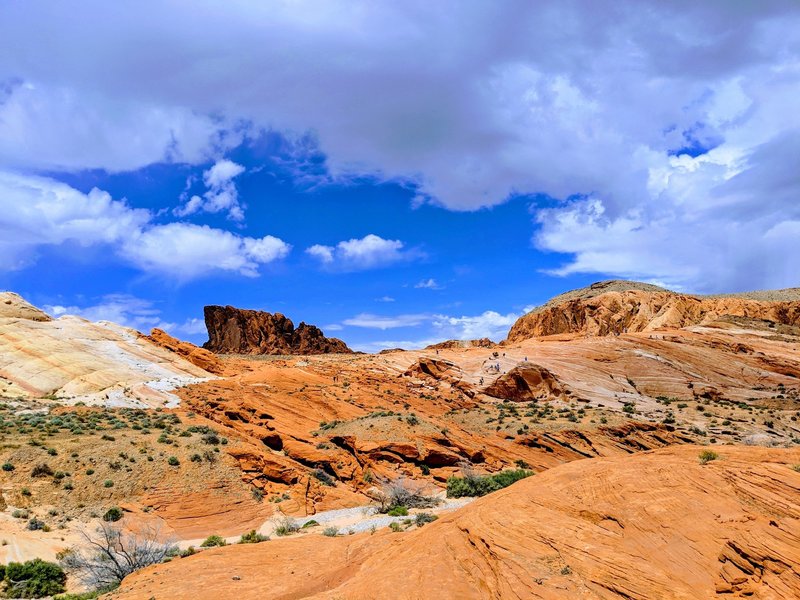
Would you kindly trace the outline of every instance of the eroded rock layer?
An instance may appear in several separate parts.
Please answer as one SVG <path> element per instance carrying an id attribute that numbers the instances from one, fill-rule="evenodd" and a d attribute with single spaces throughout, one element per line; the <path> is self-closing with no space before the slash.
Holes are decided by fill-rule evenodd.
<path id="1" fill-rule="evenodd" d="M 441 598 L 446 599 L 524 598 L 625 600 L 739 598 L 786 600 L 800 597 L 800 474 L 791 467 L 800 461 L 800 451 L 749 447 L 721 447 L 718 459 L 704 465 L 697 459 L 702 447 L 684 446 L 621 457 L 577 461 L 556 467 L 479 500 L 418 530 L 398 534 L 387 531 L 325 539 L 318 536 L 223 548 L 150 568 L 126 578 L 115 599 L 145 598 L 154 593 L 177 600 L 197 598 L 191 583 L 203 579 L 206 597 L 346 598 L 351 599 Z M 290 571 L 294 577 L 263 577 L 264 573 Z"/>
<path id="2" fill-rule="evenodd" d="M 273 355 L 347 353 L 352 352 L 342 340 L 326 337 L 318 327 L 301 322 L 296 329 L 293 322 L 282 314 L 237 308 L 230 306 L 207 306 L 203 309 L 209 340 L 203 347 L 213 352 L 228 354 L 269 354 Z"/>
<path id="3" fill-rule="evenodd" d="M 518 319 L 509 332 L 507 342 L 516 342 L 531 338 L 560 334 L 576 334 L 600 336 L 657 330 L 707 324 L 724 317 L 742 317 L 779 325 L 800 326 L 800 289 L 780 290 L 768 295 L 764 292 L 729 296 L 698 296 L 681 294 L 633 282 L 604 282 L 560 296 Z"/>

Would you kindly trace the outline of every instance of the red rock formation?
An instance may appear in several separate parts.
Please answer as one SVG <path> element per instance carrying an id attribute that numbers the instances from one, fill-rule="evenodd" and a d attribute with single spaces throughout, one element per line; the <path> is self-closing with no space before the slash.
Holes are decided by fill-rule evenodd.
<path id="1" fill-rule="evenodd" d="M 516 367 L 499 377 L 483 390 L 485 394 L 493 397 L 520 402 L 524 402 L 551 397 L 561 397 L 565 390 L 563 386 L 553 374 L 546 368 L 531 363 L 527 363 Z"/>
<path id="2" fill-rule="evenodd" d="M 154 328 L 149 336 L 143 336 L 155 344 L 179 355 L 195 365 L 211 373 L 220 375 L 224 373 L 224 368 L 221 362 L 212 352 L 196 346 L 190 343 L 179 340 L 171 336 L 161 329 Z"/>
<path id="3" fill-rule="evenodd" d="M 242 599 L 267 597 L 372 599 L 419 598 L 463 599 L 511 598 L 647 600 L 651 599 L 750 598 L 785 600 L 800 598 L 800 474 L 790 467 L 800 461 L 798 449 L 719 446 L 719 459 L 704 465 L 697 459 L 702 447 L 684 446 L 608 459 L 582 460 L 559 466 L 480 499 L 420 529 L 395 534 L 385 528 L 375 533 L 329 538 L 311 534 L 260 544 L 232 545 L 151 567 L 125 578 L 115 600 L 155 597 L 188 600 L 197 598 L 196 582 L 202 580 L 205 597 Z M 290 577 L 263 577 L 264 572 L 295 573 Z"/>
<path id="4" fill-rule="evenodd" d="M 448 349 L 461 348 L 493 348 L 497 346 L 497 344 L 488 338 L 480 338 L 482 339 L 468 340 L 448 340 L 427 346 L 426 350 Z"/>
<path id="5" fill-rule="evenodd" d="M 630 289 L 625 289 L 624 282 L 602 282 L 585 289 L 566 294 L 523 316 L 511 327 L 507 342 L 516 342 L 535 337 L 559 334 L 577 334 L 601 336 L 707 324 L 726 316 L 741 317 L 792 326 L 800 326 L 800 303 L 797 290 L 783 290 L 765 298 L 764 294 L 721 296 L 692 296 L 659 289 L 641 289 L 641 284 L 629 283 Z"/>
<path id="6" fill-rule="evenodd" d="M 205 306 L 204 311 L 205 320 L 209 335 L 209 340 L 203 347 L 215 353 L 248 354 L 311 354 L 348 353 L 352 352 L 343 341 L 336 338 L 327 338 L 318 327 L 301 322 L 296 329 L 290 319 L 281 314 L 235 308 L 231 306 Z"/>

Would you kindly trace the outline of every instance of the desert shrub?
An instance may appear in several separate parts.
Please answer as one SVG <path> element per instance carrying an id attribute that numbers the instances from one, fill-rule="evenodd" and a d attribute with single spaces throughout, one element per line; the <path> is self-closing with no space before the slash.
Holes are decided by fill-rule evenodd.
<path id="1" fill-rule="evenodd" d="M 427 465 L 423 464 L 420 467 L 421 473 L 424 475 L 430 475 L 430 469 Z"/>
<path id="2" fill-rule="evenodd" d="M 415 517 L 414 522 L 417 527 L 421 527 L 427 523 L 433 522 L 439 518 L 431 513 L 422 513 L 418 513 Z"/>
<path id="3" fill-rule="evenodd" d="M 201 543 L 201 547 L 207 548 L 208 547 L 223 546 L 227 545 L 225 539 L 218 535 L 210 535 Z"/>
<path id="4" fill-rule="evenodd" d="M 195 546 L 190 546 L 184 550 L 179 554 L 183 558 L 190 556 L 191 556 L 197 553 L 197 550 L 193 547 Z"/>
<path id="5" fill-rule="evenodd" d="M 198 453 L 194 453 L 190 458 L 190 460 L 193 462 L 202 462 L 202 456 Z"/>
<path id="6" fill-rule="evenodd" d="M 93 534 L 82 532 L 85 542 L 79 547 L 74 547 L 59 553 L 58 557 L 63 567 L 78 577 L 87 588 L 106 590 L 118 586 L 124 577 L 142 568 L 163 562 L 167 557 L 174 555 L 176 548 L 171 541 L 163 539 L 158 528 L 143 528 L 138 533 L 124 532 L 119 526 L 109 523 L 102 523 Z"/>
<path id="7" fill-rule="evenodd" d="M 9 462 L 7 462 L 2 465 L 2 470 L 8 472 L 14 471 L 15 469 L 14 465 Z"/>
<path id="8" fill-rule="evenodd" d="M 103 484 L 105 488 L 110 488 L 114 486 L 114 484 L 112 480 L 105 480 Z"/>
<path id="9" fill-rule="evenodd" d="M 337 527 L 334 526 L 330 526 L 325 528 L 322 532 L 324 536 L 329 537 L 336 537 L 339 533 L 339 531 Z"/>
<path id="10" fill-rule="evenodd" d="M 115 522 L 120 520 L 123 516 L 123 511 L 118 507 L 115 506 L 108 509 L 101 519 L 106 522 Z"/>
<path id="11" fill-rule="evenodd" d="M 26 528 L 31 531 L 43 530 L 46 526 L 45 522 L 33 516 L 28 522 Z"/>
<path id="12" fill-rule="evenodd" d="M 402 531 L 402 528 L 399 522 L 394 521 L 389 524 L 390 531 L 394 532 L 398 532 Z"/>
<path id="13" fill-rule="evenodd" d="M 12 512 L 12 516 L 13 518 L 22 519 L 26 519 L 29 517 L 29 513 L 27 510 L 23 509 L 16 509 Z"/>
<path id="14" fill-rule="evenodd" d="M 699 458 L 700 464 L 707 464 L 707 463 L 717 459 L 719 457 L 717 453 L 713 451 L 709 450 L 704 450 L 699 454 Z"/>
<path id="15" fill-rule="evenodd" d="M 170 466 L 179 466 L 180 462 L 178 458 L 174 456 L 170 456 L 167 461 Z"/>
<path id="16" fill-rule="evenodd" d="M 312 475 L 323 484 L 331 487 L 335 486 L 335 481 L 327 472 L 320 468 L 312 470 Z"/>
<path id="17" fill-rule="evenodd" d="M 53 475 L 54 473 L 50 467 L 46 463 L 42 463 L 33 467 L 31 473 L 31 477 L 48 477 Z"/>
<path id="18" fill-rule="evenodd" d="M 484 476 L 480 476 L 468 471 L 464 472 L 464 477 L 450 477 L 447 481 L 447 497 L 453 498 L 482 496 L 506 487 L 535 473 L 526 469 L 515 469 Z"/>
<path id="19" fill-rule="evenodd" d="M 312 519 L 306 522 L 302 525 L 302 529 L 305 529 L 311 527 L 318 526 L 319 524 L 317 521 Z"/>
<path id="20" fill-rule="evenodd" d="M 255 531 L 256 530 L 251 530 L 241 536 L 239 543 L 243 544 L 264 542 L 269 540 L 269 537 L 261 534 Z"/>
<path id="21" fill-rule="evenodd" d="M 379 509 L 381 513 L 386 513 L 396 507 L 415 508 L 429 508 L 437 505 L 441 502 L 438 498 L 424 494 L 421 487 L 413 482 L 407 481 L 403 477 L 395 480 L 385 482 L 381 487 L 380 492 L 374 497 L 380 504 Z"/>
<path id="22" fill-rule="evenodd" d="M 408 509 L 404 506 L 395 506 L 387 512 L 388 516 L 408 516 Z"/>
<path id="23" fill-rule="evenodd" d="M 300 526 L 291 518 L 287 516 L 280 516 L 275 519 L 275 534 L 279 536 L 287 536 L 292 534 L 299 530 Z"/>
<path id="24" fill-rule="evenodd" d="M 264 491 L 261 489 L 256 487 L 252 487 L 254 488 L 251 488 L 251 494 L 254 500 L 259 503 L 263 502 L 264 496 Z"/>
<path id="25" fill-rule="evenodd" d="M 66 573 L 58 564 L 47 562 L 37 558 L 23 563 L 12 562 L 6 565 L 4 579 L 7 585 L 6 596 L 14 598 L 40 598 L 65 592 Z"/>
<path id="26" fill-rule="evenodd" d="M 800 472 L 800 464 L 796 464 L 791 466 L 792 469 L 797 472 Z"/>

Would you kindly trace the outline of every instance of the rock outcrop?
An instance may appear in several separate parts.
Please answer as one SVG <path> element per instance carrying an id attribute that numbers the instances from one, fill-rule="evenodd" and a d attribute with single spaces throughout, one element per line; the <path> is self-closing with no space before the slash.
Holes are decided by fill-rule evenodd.
<path id="1" fill-rule="evenodd" d="M 545 368 L 531 363 L 527 363 L 516 367 L 499 377 L 483 390 L 485 394 L 497 398 L 519 402 L 525 402 L 556 397 L 561 397 L 564 393 L 564 388 L 552 372 Z"/>
<path id="2" fill-rule="evenodd" d="M 430 345 L 425 348 L 427 350 L 448 349 L 471 348 L 493 348 L 497 346 L 497 344 L 488 338 L 479 338 L 481 339 L 467 340 L 448 340 Z"/>
<path id="3" fill-rule="evenodd" d="M 64 316 L 54 319 L 26 302 L 16 294 L 4 293 L 0 295 L 0 398 L 46 398 L 72 404 L 79 402 L 117 406 L 161 406 L 177 403 L 177 397 L 168 392 L 176 387 L 208 378 L 210 373 L 133 330 L 108 322 L 91 322 L 75 316 Z"/>
<path id="4" fill-rule="evenodd" d="M 210 373 L 221 375 L 224 373 L 224 367 L 217 356 L 204 348 L 200 348 L 190 343 L 179 340 L 171 336 L 161 329 L 154 328 L 149 336 L 144 336 L 151 342 L 184 358 L 193 364 Z"/>
<path id="5" fill-rule="evenodd" d="M 260 355 L 302 355 L 352 352 L 342 340 L 326 337 L 318 327 L 301 322 L 296 329 L 293 322 L 282 314 L 237 308 L 230 306 L 207 306 L 203 309 L 209 340 L 203 347 L 216 353 Z"/>
<path id="6" fill-rule="evenodd" d="M 602 336 L 708 324 L 723 317 L 740 317 L 793 326 L 800 326 L 800 289 L 779 290 L 774 292 L 716 296 L 700 296 L 680 294 L 652 286 L 630 282 L 610 281 L 597 283 L 589 287 L 562 295 L 518 319 L 509 332 L 507 341 L 512 343 L 531 338 L 560 334 L 577 334 L 593 336 Z"/>
<path id="7" fill-rule="evenodd" d="M 799 450 L 720 446 L 719 459 L 704 465 L 697 458 L 703 447 L 684 446 L 608 459 L 579 460 L 548 470 L 483 498 L 416 531 L 397 534 L 384 529 L 377 533 L 329 538 L 312 535 L 266 543 L 233 545 L 145 569 L 127 577 L 114 597 L 119 600 L 156 596 L 181 600 L 192 600 L 198 596 L 191 583 L 202 580 L 205 596 L 219 598 L 299 597 L 365 599 L 426 598 L 459 599 L 514 598 L 647 600 L 652 599 L 748 598 L 786 600 L 800 597 L 800 474 L 790 467 L 800 461 Z M 296 572 L 295 577 L 265 578 L 263 572 Z"/>

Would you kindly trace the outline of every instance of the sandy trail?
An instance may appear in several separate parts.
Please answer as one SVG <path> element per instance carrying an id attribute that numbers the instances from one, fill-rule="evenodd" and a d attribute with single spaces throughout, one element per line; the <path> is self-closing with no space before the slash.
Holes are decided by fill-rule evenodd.
<path id="1" fill-rule="evenodd" d="M 401 522 L 407 519 L 413 519 L 416 514 L 424 512 L 437 515 L 458 509 L 471 502 L 475 498 L 463 498 L 451 500 L 443 500 L 442 504 L 434 508 L 409 511 L 409 516 L 402 516 L 394 517 L 379 513 L 375 505 L 366 505 L 357 507 L 324 511 L 309 516 L 292 518 L 293 522 L 301 527 L 309 521 L 316 521 L 320 527 L 311 527 L 301 531 L 311 533 L 321 533 L 325 527 L 336 527 L 340 534 L 347 534 L 364 532 L 389 526 L 393 522 Z M 275 536 L 276 521 L 275 517 L 271 517 L 257 529 L 258 533 L 269 536 Z M 191 546 L 197 547 L 203 542 L 204 538 L 199 539 L 183 540 L 178 543 L 179 547 L 184 548 Z M 230 544 L 239 542 L 239 536 L 225 537 L 226 542 Z"/>

